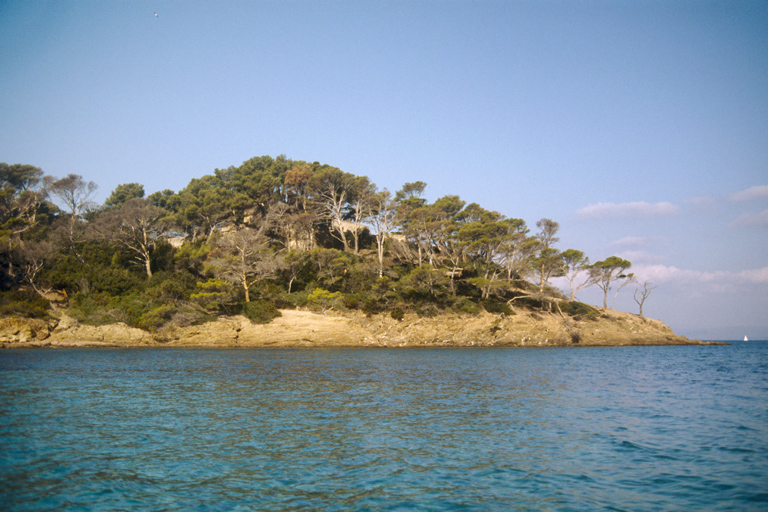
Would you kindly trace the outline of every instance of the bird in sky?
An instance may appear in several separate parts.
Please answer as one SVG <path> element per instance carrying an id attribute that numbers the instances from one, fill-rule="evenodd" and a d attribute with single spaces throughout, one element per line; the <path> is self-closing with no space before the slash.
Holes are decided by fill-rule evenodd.
<path id="1" fill-rule="evenodd" d="M 155 17 L 158 17 L 158 13 L 156 11 L 154 14 Z"/>

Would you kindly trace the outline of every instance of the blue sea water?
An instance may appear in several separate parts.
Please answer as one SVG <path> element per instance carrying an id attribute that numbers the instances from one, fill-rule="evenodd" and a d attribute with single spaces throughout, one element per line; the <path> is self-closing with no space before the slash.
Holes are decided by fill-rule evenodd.
<path id="1" fill-rule="evenodd" d="M 649 510 L 768 510 L 768 342 L 736 342 L 731 346 L 504 349 L 360 349 L 338 350 L 78 349 L 8 350 L 0 352 L 0 511 L 219 510 L 478 510 Z"/>

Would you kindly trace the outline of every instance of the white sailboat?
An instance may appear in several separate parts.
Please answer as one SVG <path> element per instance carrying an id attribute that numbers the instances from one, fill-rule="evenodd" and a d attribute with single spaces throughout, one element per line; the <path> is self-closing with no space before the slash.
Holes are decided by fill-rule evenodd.
<path id="1" fill-rule="evenodd" d="M 747 336 L 745 334 L 744 339 L 745 343 L 747 341 L 749 341 Z"/>

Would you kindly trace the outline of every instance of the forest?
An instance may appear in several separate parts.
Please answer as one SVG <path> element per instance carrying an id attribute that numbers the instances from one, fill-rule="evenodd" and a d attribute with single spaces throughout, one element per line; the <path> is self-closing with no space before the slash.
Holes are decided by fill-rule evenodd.
<path id="1" fill-rule="evenodd" d="M 426 182 L 405 183 L 399 191 L 380 190 L 368 177 L 351 174 L 330 165 L 291 160 L 282 155 L 257 157 L 193 180 L 181 191 L 165 190 L 146 195 L 142 183 L 125 183 L 116 187 L 101 206 L 93 201 L 98 185 L 74 173 L 59 179 L 32 165 L 0 163 L 0 316 L 48 317 L 58 308 L 90 326 L 121 322 L 153 332 L 167 325 L 186 326 L 214 320 L 219 316 L 241 314 L 263 324 L 280 315 L 280 309 L 303 308 L 320 312 L 359 310 L 367 315 L 386 314 L 400 320 L 407 312 L 431 317 L 445 311 L 513 315 L 519 307 L 585 318 L 599 315 L 599 309 L 576 301 L 577 292 L 592 285 L 601 289 L 604 308 L 611 308 L 620 289 L 632 284 L 639 312 L 653 287 L 639 283 L 629 271 L 632 263 L 616 256 L 592 263 L 581 250 L 557 248 L 559 224 L 545 217 L 530 228 L 523 219 L 509 217 L 449 194 L 430 203 L 424 198 Z M 559 290 L 550 283 L 555 277 L 568 284 L 568 290 Z"/>

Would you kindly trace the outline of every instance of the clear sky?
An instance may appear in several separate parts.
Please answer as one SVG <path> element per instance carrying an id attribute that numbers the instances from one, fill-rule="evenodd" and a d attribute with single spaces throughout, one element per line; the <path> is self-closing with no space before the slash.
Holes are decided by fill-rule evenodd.
<path id="1" fill-rule="evenodd" d="M 756 1 L 350 1 L 25 1 L 1 0 L 0 13 L 0 162 L 34 164 L 55 177 L 75 173 L 97 182 L 102 202 L 118 183 L 141 182 L 148 193 L 168 188 L 179 191 L 192 179 L 263 154 L 328 163 L 395 191 L 408 181 L 425 180 L 430 201 L 450 193 L 530 224 L 545 216 L 561 223 L 559 249 L 580 248 L 595 262 L 615 254 L 631 260 L 637 276 L 656 285 L 644 312 L 669 324 L 680 334 L 701 338 L 768 338 L 768 1 Z M 626 287 L 616 302 L 618 309 L 638 311 Z M 579 298 L 598 305 L 597 293 L 585 292 Z"/>

